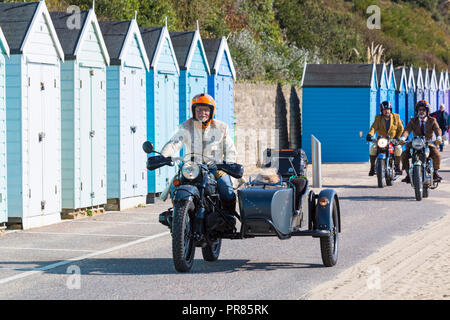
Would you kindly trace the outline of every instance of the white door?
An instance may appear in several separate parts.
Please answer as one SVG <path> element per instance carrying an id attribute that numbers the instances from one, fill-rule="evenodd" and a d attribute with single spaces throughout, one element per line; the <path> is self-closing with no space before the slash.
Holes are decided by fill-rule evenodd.
<path id="1" fill-rule="evenodd" d="M 61 138 L 60 125 L 60 104 L 57 98 L 59 95 L 59 69 L 53 65 L 42 65 L 41 68 L 43 88 L 41 92 L 43 104 L 42 107 L 43 131 L 44 132 L 43 147 L 43 202 L 44 214 L 49 213 L 53 213 L 61 211 L 60 168 L 60 161 L 61 153 L 60 142 Z"/>
<path id="2" fill-rule="evenodd" d="M 28 63 L 28 126 L 28 163 L 23 165 L 27 166 L 28 185 L 28 212 L 24 212 L 24 217 L 40 215 L 42 211 L 43 191 L 43 146 L 44 142 L 43 121 L 43 101 L 41 77 L 41 66 L 38 64 Z"/>
<path id="3" fill-rule="evenodd" d="M 105 79 L 105 69 L 91 69 L 90 72 L 91 96 L 91 132 L 90 136 L 91 142 L 91 175 L 92 179 L 91 186 L 92 205 L 106 204 L 106 116 L 105 93 L 105 88 L 103 79 Z"/>
<path id="4" fill-rule="evenodd" d="M 89 68 L 85 68 L 81 67 L 80 70 L 80 123 L 79 129 L 80 143 L 80 189 L 80 207 L 84 208 L 92 205 L 91 197 L 92 189 L 92 173 L 91 132 L 92 113 L 91 110 L 91 85 L 90 72 Z"/>

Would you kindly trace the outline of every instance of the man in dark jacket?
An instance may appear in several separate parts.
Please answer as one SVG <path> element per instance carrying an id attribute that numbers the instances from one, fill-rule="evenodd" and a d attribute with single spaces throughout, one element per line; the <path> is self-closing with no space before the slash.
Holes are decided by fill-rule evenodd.
<path id="1" fill-rule="evenodd" d="M 443 137 L 449 128 L 449 125 L 448 120 L 449 116 L 447 112 L 446 113 L 444 104 L 441 104 L 439 110 L 430 114 L 430 116 L 435 117 L 442 132 Z M 439 147 L 441 152 L 443 151 L 444 143 L 441 143 Z"/>

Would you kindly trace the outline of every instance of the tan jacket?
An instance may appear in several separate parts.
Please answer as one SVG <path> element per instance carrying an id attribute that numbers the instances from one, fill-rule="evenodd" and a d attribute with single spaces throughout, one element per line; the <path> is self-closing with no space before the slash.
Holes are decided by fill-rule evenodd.
<path id="1" fill-rule="evenodd" d="M 435 118 L 428 116 L 426 121 L 425 124 L 425 138 L 428 139 L 432 139 L 433 137 L 433 132 L 438 138 L 438 136 L 442 136 L 442 132 Z M 409 122 L 404 131 L 402 135 L 402 137 L 407 138 L 410 133 L 412 132 L 414 136 L 422 136 L 422 132 L 420 126 L 420 122 L 418 117 L 415 117 Z"/>
<path id="2" fill-rule="evenodd" d="M 195 153 L 195 160 L 199 162 L 208 162 L 208 158 L 214 159 L 218 164 L 224 161 L 228 163 L 236 163 L 236 152 L 234 143 L 229 133 L 228 125 L 222 121 L 214 119 L 206 129 L 202 129 L 202 122 L 191 118 L 180 124 L 178 130 L 160 152 L 164 157 L 175 156 L 184 144 L 185 150 L 185 155 L 191 153 Z M 205 156 L 202 160 L 202 155 Z"/>
<path id="3" fill-rule="evenodd" d="M 385 137 L 389 136 L 391 138 L 400 138 L 403 131 L 403 125 L 398 114 L 394 113 L 391 113 L 390 118 L 390 126 L 387 132 L 386 129 L 385 119 L 383 115 L 377 115 L 374 122 L 371 127 L 370 132 L 369 130 L 369 135 L 373 136 L 377 132 L 379 136 Z"/>

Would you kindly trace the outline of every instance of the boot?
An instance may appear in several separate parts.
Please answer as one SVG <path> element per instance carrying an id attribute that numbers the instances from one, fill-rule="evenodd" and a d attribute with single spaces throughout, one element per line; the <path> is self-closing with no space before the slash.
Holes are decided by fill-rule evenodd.
<path id="1" fill-rule="evenodd" d="M 376 172 L 375 173 L 375 168 L 376 156 L 370 156 L 370 170 L 368 175 L 370 176 L 374 176 Z"/>
<path id="2" fill-rule="evenodd" d="M 407 170 L 405 170 L 406 174 L 406 177 L 400 181 L 410 184 L 411 182 L 409 174 Z"/>
<path id="3" fill-rule="evenodd" d="M 442 179 L 442 177 L 438 174 L 438 170 L 434 170 L 433 176 L 433 180 L 438 181 L 440 182 Z"/>
<path id="4" fill-rule="evenodd" d="M 235 226 L 236 222 L 235 216 L 237 215 L 236 210 L 236 197 L 234 197 L 234 198 L 230 200 L 226 200 L 222 199 L 221 202 L 222 202 L 222 206 L 227 215 L 226 214 L 227 220 L 227 221 L 233 225 L 233 227 Z"/>

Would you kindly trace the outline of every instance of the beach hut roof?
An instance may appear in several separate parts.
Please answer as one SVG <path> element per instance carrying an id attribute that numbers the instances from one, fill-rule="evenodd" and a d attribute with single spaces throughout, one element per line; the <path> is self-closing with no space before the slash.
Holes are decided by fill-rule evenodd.
<path id="1" fill-rule="evenodd" d="M 395 79 L 397 87 L 397 91 L 401 91 L 400 90 L 402 87 L 402 82 L 403 82 L 406 91 L 408 88 L 408 83 L 406 75 L 406 72 L 404 67 L 402 67 L 394 71 Z"/>
<path id="2" fill-rule="evenodd" d="M 377 83 L 373 77 L 376 77 L 375 64 L 305 64 L 304 73 L 303 71 L 302 87 L 365 87 L 370 88 L 374 82 Z"/>
<path id="3" fill-rule="evenodd" d="M 225 37 L 214 39 L 203 39 L 203 43 L 208 61 L 209 64 L 212 68 L 210 73 L 217 73 L 220 66 L 221 61 L 225 53 L 227 55 L 232 75 L 235 80 L 236 78 L 236 74 L 233 62 L 232 61 L 231 54 Z"/>
<path id="4" fill-rule="evenodd" d="M 0 5 L 0 24 L 10 49 L 10 54 L 22 54 L 34 26 L 37 22 L 40 15 L 43 14 L 48 25 L 51 37 L 56 48 L 57 53 L 61 60 L 64 60 L 64 53 L 55 30 L 49 13 L 44 1 L 32 2 L 21 3 L 7 2 L 9 3 L 1 2 Z"/>
<path id="5" fill-rule="evenodd" d="M 422 71 L 423 70 L 419 67 L 418 69 L 413 69 L 414 74 L 414 78 L 415 82 L 417 88 L 424 88 L 424 81 Z"/>
<path id="6" fill-rule="evenodd" d="M 103 21 L 99 22 L 103 37 L 111 59 L 111 64 L 117 65 L 121 65 L 126 54 L 133 37 L 135 33 L 146 69 L 149 70 L 150 65 L 144 43 L 143 43 L 140 30 L 135 19 L 130 20 L 132 21 Z"/>
<path id="7" fill-rule="evenodd" d="M 168 39 L 171 52 L 175 60 L 176 68 L 179 74 L 179 68 L 177 58 L 171 38 L 168 31 L 167 26 L 155 28 L 140 28 L 142 37 L 150 63 L 150 68 L 154 68 L 156 67 L 163 48 L 163 43 L 165 39 Z"/>
<path id="8" fill-rule="evenodd" d="M 99 41 L 102 53 L 106 63 L 109 65 L 110 58 L 94 10 L 90 9 L 89 11 L 84 11 L 72 13 L 60 12 L 51 12 L 50 14 L 56 31 L 60 40 L 66 59 L 73 59 L 77 56 L 82 43 L 89 27 L 93 23 L 95 32 Z M 71 22 L 75 17 L 80 23 L 81 28 L 69 28 Z"/>
<path id="9" fill-rule="evenodd" d="M 207 67 L 208 73 L 210 75 L 210 70 L 208 60 L 206 57 L 205 50 L 202 43 L 199 30 L 197 28 L 195 31 L 181 32 L 170 32 L 170 36 L 173 44 L 178 63 L 180 69 L 185 70 L 189 69 L 194 53 L 196 46 L 197 42 L 199 42 L 202 50 L 205 55 L 205 63 Z"/>

